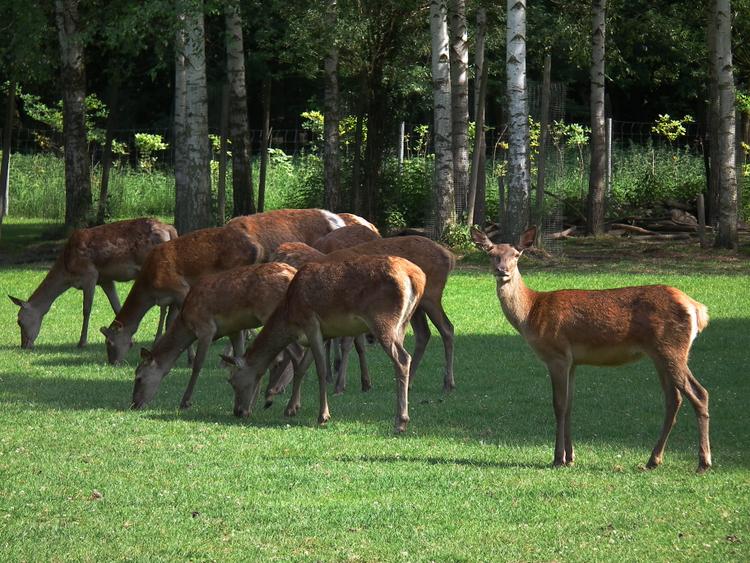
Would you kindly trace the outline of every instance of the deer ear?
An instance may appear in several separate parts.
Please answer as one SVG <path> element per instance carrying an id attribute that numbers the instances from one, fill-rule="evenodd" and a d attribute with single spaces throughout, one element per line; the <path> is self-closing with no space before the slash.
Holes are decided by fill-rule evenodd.
<path id="1" fill-rule="evenodd" d="M 16 305 L 22 308 L 28 308 L 29 306 L 28 302 L 13 296 L 9 295 L 8 294 L 9 299 Z"/>
<path id="2" fill-rule="evenodd" d="M 521 234 L 518 246 L 518 250 L 524 250 L 532 246 L 536 237 L 537 231 L 537 226 L 532 226 Z"/>
<path id="3" fill-rule="evenodd" d="M 242 358 L 221 354 L 220 356 L 223 361 L 229 366 L 241 367 L 243 362 L 242 363 Z"/>
<path id="4" fill-rule="evenodd" d="M 475 227 L 471 227 L 470 232 L 472 238 L 476 246 L 481 250 L 487 252 L 491 250 L 494 246 L 485 233 Z"/>

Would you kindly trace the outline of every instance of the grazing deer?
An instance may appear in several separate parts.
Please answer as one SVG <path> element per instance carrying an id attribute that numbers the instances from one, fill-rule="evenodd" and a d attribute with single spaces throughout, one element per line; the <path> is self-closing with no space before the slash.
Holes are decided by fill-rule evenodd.
<path id="1" fill-rule="evenodd" d="M 519 245 L 493 244 L 483 232 L 473 229 L 472 237 L 478 247 L 490 256 L 492 271 L 497 281 L 497 294 L 505 316 L 547 366 L 553 387 L 553 403 L 557 427 L 554 460 L 554 466 L 573 464 L 574 456 L 570 424 L 575 368 L 579 365 L 617 366 L 634 361 L 646 355 L 652 359 L 660 378 L 665 398 L 666 412 L 661 433 L 646 467 L 653 468 L 662 463 L 664 449 L 684 394 L 692 404 L 697 417 L 699 437 L 699 472 L 710 468 L 708 394 L 688 368 L 688 357 L 693 340 L 708 324 L 707 308 L 674 287 L 662 286 L 642 286 L 603 290 L 562 290 L 536 293 L 525 285 L 517 267 L 517 262 L 523 250 L 532 246 L 537 230 L 533 227 L 522 234 Z"/>
<path id="2" fill-rule="evenodd" d="M 78 347 L 84 347 L 87 342 L 89 321 L 96 285 L 101 286 L 115 314 L 121 309 L 114 282 L 132 280 L 137 276 L 147 255 L 153 248 L 162 243 L 177 238 L 177 232 L 172 226 L 153 219 L 142 218 L 116 222 L 95 227 L 73 231 L 51 269 L 27 301 L 9 295 L 10 300 L 20 307 L 17 320 L 21 330 L 21 347 L 29 349 L 33 348 L 44 317 L 57 297 L 72 287 L 83 290 L 83 322 Z"/>
<path id="3" fill-rule="evenodd" d="M 156 249 L 148 257 L 122 308 L 109 327 L 100 329 L 106 338 L 108 361 L 117 364 L 124 359 L 132 344 L 132 339 L 142 319 L 152 306 L 166 304 L 176 306 L 170 309 L 170 320 L 174 317 L 193 283 L 203 276 L 237 267 L 266 261 L 279 244 L 292 241 L 314 242 L 332 230 L 347 225 L 343 219 L 328 211 L 316 209 L 300 210 L 281 210 L 233 218 L 226 226 L 199 230 L 187 234 Z"/>
<path id="4" fill-rule="evenodd" d="M 345 387 L 346 379 L 346 371 L 348 364 L 348 357 L 354 344 L 359 358 L 362 391 L 366 392 L 372 387 L 367 366 L 365 354 L 365 338 L 363 334 L 355 338 L 348 337 L 326 341 L 327 366 L 331 366 L 330 357 L 332 347 L 335 355 L 333 371 L 337 372 L 336 394 L 342 393 Z M 314 243 L 312 247 L 325 254 L 381 238 L 379 232 L 371 225 L 365 225 L 355 221 L 354 224 L 332 231 Z M 330 368 L 326 378 L 328 382 L 333 382 L 333 374 Z"/>
<path id="5" fill-rule="evenodd" d="M 324 339 L 333 337 L 358 335 L 370 331 L 392 360 L 396 372 L 397 400 L 395 430 L 402 433 L 408 424 L 408 375 L 411 358 L 403 346 L 406 325 L 423 295 L 426 281 L 425 275 L 416 265 L 402 258 L 390 256 L 360 256 L 344 262 L 314 263 L 303 266 L 292 281 L 285 297 L 242 358 L 224 357 L 225 361 L 235 365 L 230 380 L 235 392 L 234 414 L 243 417 L 249 416 L 257 398 L 261 378 L 271 361 L 289 344 L 300 341 L 311 348 L 318 376 L 320 404 L 318 422 L 322 424 L 330 419 L 326 393 Z M 295 371 L 293 393 L 285 412 L 289 416 L 296 415 L 300 405 L 300 388 L 305 366 Z"/>
<path id="6" fill-rule="evenodd" d="M 325 255 L 306 245 L 295 243 L 280 245 L 274 257 L 298 268 L 304 263 L 313 262 L 329 262 L 345 260 L 365 255 L 390 255 L 405 258 L 420 267 L 426 275 L 427 283 L 423 297 L 411 321 L 415 336 L 415 346 L 410 369 L 410 384 L 421 361 L 430 337 L 430 332 L 427 322 L 427 316 L 438 329 L 443 342 L 445 354 L 445 371 L 443 381 L 443 389 L 450 392 L 455 386 L 453 371 L 454 327 L 448 318 L 442 305 L 442 296 L 449 275 L 455 264 L 455 258 L 449 250 L 425 237 L 419 236 L 405 236 L 379 239 L 336 251 Z M 337 383 L 337 392 L 341 391 L 345 385 L 345 379 Z M 338 374 L 346 377 L 345 365 Z"/>
<path id="7" fill-rule="evenodd" d="M 190 381 L 181 401 L 180 408 L 190 408 L 193 390 L 211 343 L 222 336 L 230 336 L 236 356 L 244 351 L 242 330 L 262 326 L 283 298 L 296 271 L 293 267 L 278 263 L 265 263 L 237 268 L 201 278 L 190 290 L 178 315 L 162 337 L 157 341 L 152 351 L 141 348 L 141 362 L 137 368 L 132 400 L 133 408 L 141 408 L 153 399 L 163 378 L 167 376 L 180 354 L 197 339 L 198 344 Z"/>

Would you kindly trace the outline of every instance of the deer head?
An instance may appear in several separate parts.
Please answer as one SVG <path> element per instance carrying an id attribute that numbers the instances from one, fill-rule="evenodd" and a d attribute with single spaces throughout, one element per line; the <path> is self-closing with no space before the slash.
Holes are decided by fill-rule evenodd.
<path id="1" fill-rule="evenodd" d="M 490 256 L 492 273 L 496 277 L 498 284 L 502 285 L 509 282 L 517 271 L 517 263 L 524 250 L 532 246 L 536 235 L 537 228 L 533 226 L 521 234 L 518 245 L 505 244 L 507 243 L 496 244 L 492 243 L 485 233 L 476 228 L 471 228 L 471 235 L 475 245 Z"/>
<path id="2" fill-rule="evenodd" d="M 116 320 L 108 327 L 101 327 L 100 331 L 105 336 L 108 361 L 111 364 L 117 364 L 122 363 L 133 344 L 132 335 L 125 331 L 122 323 Z"/>
<path id="3" fill-rule="evenodd" d="M 21 347 L 27 349 L 33 349 L 35 340 L 39 334 L 43 315 L 34 307 L 29 302 L 9 295 L 10 300 L 19 307 L 17 322 L 21 331 Z"/>
<path id="4" fill-rule="evenodd" d="M 135 382 L 133 391 L 131 408 L 136 409 L 142 408 L 153 399 L 159 387 L 161 381 L 164 377 L 167 371 L 164 367 L 160 366 L 150 350 L 142 347 L 140 353 L 141 360 L 135 372 Z"/>
<path id="5" fill-rule="evenodd" d="M 236 357 L 221 354 L 221 357 L 230 372 L 230 376 L 228 381 L 232 386 L 235 392 L 234 415 L 238 417 L 245 418 L 249 417 L 252 413 L 255 404 L 259 395 L 260 383 L 263 373 L 248 365 L 245 361 L 244 357 Z"/>

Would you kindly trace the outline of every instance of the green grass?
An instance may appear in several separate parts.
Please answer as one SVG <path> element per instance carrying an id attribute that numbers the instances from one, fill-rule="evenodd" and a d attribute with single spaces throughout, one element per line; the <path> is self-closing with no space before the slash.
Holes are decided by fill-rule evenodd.
<path id="1" fill-rule="evenodd" d="M 356 362 L 352 362 L 348 393 L 330 398 L 332 421 L 324 428 L 317 427 L 316 382 L 310 377 L 304 387 L 302 412 L 294 419 L 283 418 L 285 396 L 244 422 L 231 416 L 232 393 L 217 362 L 221 344 L 216 344 L 196 390 L 193 410 L 182 414 L 176 408 L 189 373 L 182 359 L 148 410 L 127 411 L 138 345 L 129 353 L 129 367 L 108 367 L 99 328 L 113 318 L 102 292 L 97 292 L 88 349 L 75 349 L 80 325 L 81 293 L 70 291 L 57 301 L 46 318 L 34 352 L 20 350 L 15 305 L 0 299 L 0 548 L 3 560 L 404 560 L 510 560 L 747 561 L 750 557 L 750 456 L 747 349 L 750 326 L 750 277 L 747 268 L 736 273 L 676 272 L 672 269 L 598 273 L 526 263 L 528 285 L 538 289 L 669 283 L 708 305 L 712 322 L 694 345 L 690 367 L 710 392 L 714 470 L 698 477 L 695 414 L 686 402 L 668 444 L 664 466 L 654 471 L 642 470 L 659 432 L 663 411 L 661 389 L 649 362 L 613 369 L 579 368 L 573 427 L 578 456 L 575 468 L 551 469 L 554 424 L 550 386 L 541 364 L 500 314 L 492 280 L 484 268 L 463 269 L 451 276 L 444 303 L 456 327 L 456 392 L 442 394 L 442 346 L 434 334 L 410 396 L 411 425 L 405 436 L 393 437 L 394 393 L 392 370 L 380 349 L 367 351 L 375 388 L 368 394 L 359 393 Z M 27 297 L 45 273 L 41 265 L 0 268 L 0 292 Z M 139 345 L 147 343 L 155 328 L 157 311 L 152 311 L 138 334 Z M 128 285 L 118 286 L 123 299 Z"/>

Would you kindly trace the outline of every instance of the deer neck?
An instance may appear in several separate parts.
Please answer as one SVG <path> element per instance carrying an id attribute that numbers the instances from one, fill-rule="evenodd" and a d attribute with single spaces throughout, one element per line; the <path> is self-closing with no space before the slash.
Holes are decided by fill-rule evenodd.
<path id="1" fill-rule="evenodd" d="M 528 323 L 528 317 L 537 293 L 526 286 L 519 272 L 516 268 L 511 275 L 510 281 L 502 284 L 498 279 L 497 288 L 497 294 L 503 311 L 506 317 L 511 324 L 519 333 L 523 333 Z"/>
<path id="2" fill-rule="evenodd" d="M 277 308 L 245 354 L 247 365 L 260 375 L 264 373 L 278 354 L 282 352 L 287 346 L 296 340 L 296 335 L 290 330 L 285 318 L 285 308 L 283 304 Z"/>
<path id="3" fill-rule="evenodd" d="M 122 326 L 132 334 L 136 332 L 141 321 L 150 308 L 156 304 L 155 299 L 147 295 L 147 290 L 139 277 L 133 285 L 120 311 L 115 317 L 115 321 L 119 322 Z"/>
<path id="4" fill-rule="evenodd" d="M 63 293 L 72 286 L 66 275 L 63 267 L 59 261 L 54 264 L 40 284 L 28 300 L 28 303 L 42 314 L 46 314 L 57 297 Z"/>
<path id="5" fill-rule="evenodd" d="M 170 370 L 181 354 L 196 339 L 194 333 L 187 328 L 179 315 L 178 315 L 164 334 L 156 343 L 153 349 L 152 354 L 158 365 L 165 370 Z"/>

